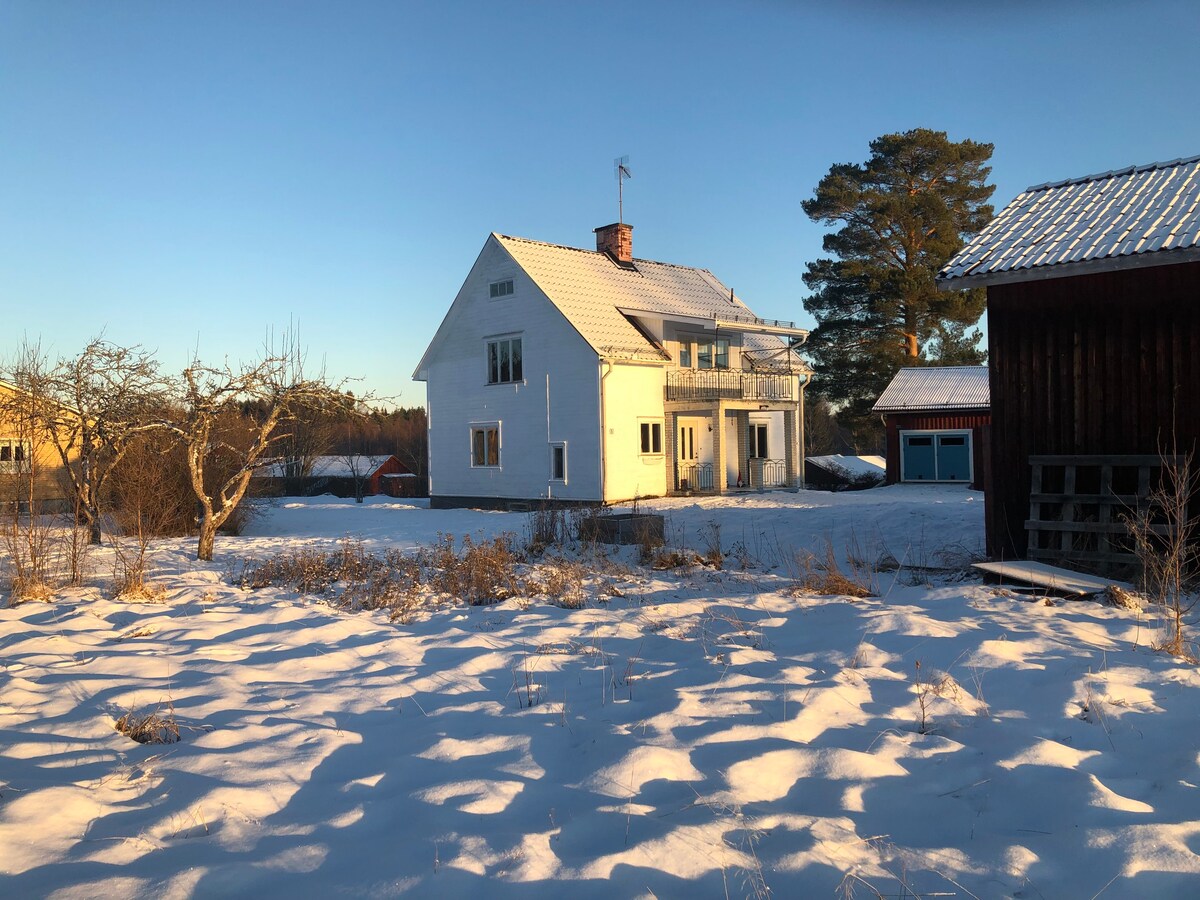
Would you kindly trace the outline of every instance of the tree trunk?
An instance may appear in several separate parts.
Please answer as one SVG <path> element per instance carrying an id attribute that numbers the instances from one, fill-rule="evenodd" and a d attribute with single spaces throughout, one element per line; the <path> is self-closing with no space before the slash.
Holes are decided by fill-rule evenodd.
<path id="1" fill-rule="evenodd" d="M 197 560 L 211 561 L 213 557 L 216 531 L 218 527 L 211 518 L 206 517 L 200 521 L 197 556 Z"/>
<path id="2" fill-rule="evenodd" d="M 905 340 L 906 355 L 912 359 L 917 359 L 920 353 L 917 334 L 914 332 L 905 332 L 904 336 Z"/>
<path id="3" fill-rule="evenodd" d="M 97 517 L 93 517 L 89 516 L 89 544 L 99 546 L 102 542 L 102 534 L 100 525 Z"/>

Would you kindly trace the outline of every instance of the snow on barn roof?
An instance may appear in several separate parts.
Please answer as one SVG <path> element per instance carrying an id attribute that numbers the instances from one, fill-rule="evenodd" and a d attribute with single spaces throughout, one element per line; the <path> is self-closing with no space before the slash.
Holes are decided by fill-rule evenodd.
<path id="1" fill-rule="evenodd" d="M 619 265 L 605 253 L 540 242 L 506 235 L 492 234 L 600 356 L 665 359 L 665 353 L 634 325 L 629 316 L 642 315 L 700 319 L 712 326 L 719 322 L 753 326 L 765 324 L 788 326 L 792 323 L 764 323 L 708 270 L 634 258 L 631 265 Z M 743 343 L 745 350 L 786 353 L 786 344 L 778 337 L 767 334 L 746 333 Z M 792 363 L 803 365 L 797 355 Z"/>
<path id="2" fill-rule="evenodd" d="M 986 366 L 955 366 L 951 367 L 917 367 L 900 369 L 873 406 L 873 413 L 951 409 L 977 409 L 990 409 L 989 374 Z"/>
<path id="3" fill-rule="evenodd" d="M 313 459 L 309 477 L 319 478 L 350 477 L 369 478 L 386 462 L 392 457 L 389 453 L 381 455 L 336 455 L 318 456 Z M 258 474 L 262 477 L 273 478 L 289 477 L 287 473 L 288 462 L 277 460 L 262 468 Z"/>
<path id="4" fill-rule="evenodd" d="M 1034 186 L 1021 193 L 944 267 L 938 276 L 940 286 L 950 289 L 1090 273 L 1099 271 L 1200 260 L 1200 155 Z"/>

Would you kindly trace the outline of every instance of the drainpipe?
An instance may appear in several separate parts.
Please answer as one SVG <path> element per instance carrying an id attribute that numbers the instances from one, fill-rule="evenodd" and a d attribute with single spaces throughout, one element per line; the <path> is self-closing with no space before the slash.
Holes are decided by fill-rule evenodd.
<path id="1" fill-rule="evenodd" d="M 605 410 L 605 400 L 604 381 L 612 370 L 613 366 L 609 360 L 601 359 L 600 365 L 607 368 L 600 373 L 598 381 L 598 392 L 600 424 L 599 463 L 599 476 L 600 494 L 599 499 L 602 505 L 605 501 L 606 443 L 607 432 Z"/>
<path id="2" fill-rule="evenodd" d="M 804 410 L 805 398 L 804 393 L 811 381 L 813 373 L 801 374 L 799 393 L 800 402 L 798 412 L 799 458 L 799 483 L 798 487 L 802 489 L 806 487 L 805 472 L 806 448 L 806 439 Z"/>

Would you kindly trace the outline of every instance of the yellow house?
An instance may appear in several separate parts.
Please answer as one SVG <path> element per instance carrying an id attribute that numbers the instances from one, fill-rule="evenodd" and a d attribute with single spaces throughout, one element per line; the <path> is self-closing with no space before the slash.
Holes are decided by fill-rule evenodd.
<path id="1" fill-rule="evenodd" d="M 23 507 L 32 503 L 44 511 L 64 511 L 70 508 L 72 494 L 61 457 L 37 413 L 39 401 L 27 391 L 8 382 L 0 381 L 0 508 L 4 508 L 15 502 Z"/>

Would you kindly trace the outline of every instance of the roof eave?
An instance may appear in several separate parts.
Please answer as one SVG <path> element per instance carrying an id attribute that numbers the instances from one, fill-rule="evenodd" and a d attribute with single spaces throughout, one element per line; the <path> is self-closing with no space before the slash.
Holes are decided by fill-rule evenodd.
<path id="1" fill-rule="evenodd" d="M 939 291 L 949 291 L 1034 281 L 1039 281 L 1116 271 L 1128 270 L 1200 261 L 1200 247 L 1189 247 L 1089 260 L 959 276 L 938 277 L 936 281 Z"/>
<path id="2" fill-rule="evenodd" d="M 961 405 L 933 405 L 872 407 L 872 413 L 882 414 L 901 413 L 916 413 L 935 412 L 939 413 L 956 412 L 983 412 L 990 411 L 990 403 L 986 405 L 973 404 Z"/>

